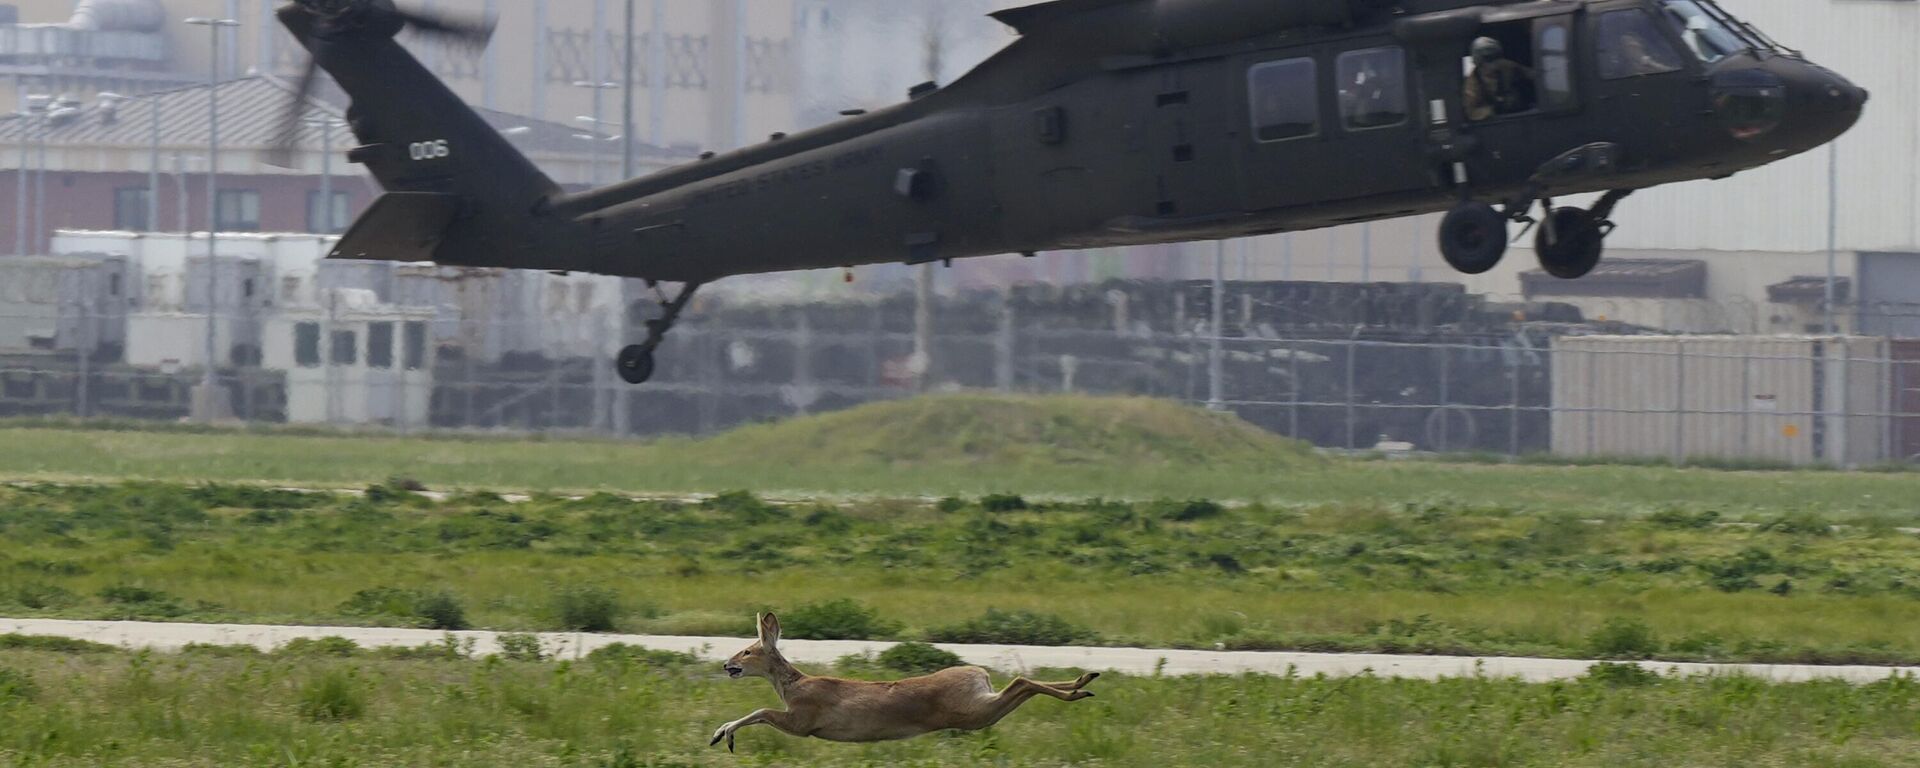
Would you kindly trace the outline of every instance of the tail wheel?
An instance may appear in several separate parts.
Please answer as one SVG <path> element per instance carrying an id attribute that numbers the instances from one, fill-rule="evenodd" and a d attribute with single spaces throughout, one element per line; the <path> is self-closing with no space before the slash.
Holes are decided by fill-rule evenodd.
<path id="1" fill-rule="evenodd" d="M 1496 267 L 1504 257 L 1508 244 L 1507 234 L 1508 220 L 1489 204 L 1476 202 L 1463 202 L 1448 213 L 1441 223 L 1439 237 L 1441 251 L 1448 264 L 1461 273 L 1470 274 L 1482 274 Z"/>
<path id="2" fill-rule="evenodd" d="M 1590 273 L 1599 263 L 1603 254 L 1605 233 L 1602 223 L 1591 211 L 1575 207 L 1561 207 L 1552 210 L 1546 223 L 1537 230 L 1535 237 L 1536 250 L 1542 269 L 1555 277 L 1563 279 L 1577 279 Z"/>

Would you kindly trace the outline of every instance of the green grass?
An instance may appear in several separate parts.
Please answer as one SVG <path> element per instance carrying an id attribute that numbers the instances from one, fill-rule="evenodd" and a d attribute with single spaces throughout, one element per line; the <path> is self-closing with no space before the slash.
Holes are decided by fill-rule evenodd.
<path id="1" fill-rule="evenodd" d="M 753 611 L 771 608 L 805 617 L 818 636 L 1134 644 L 1156 646 L 1768 661 L 1920 663 L 1920 551 L 1914 536 L 1875 522 L 1833 530 L 1813 515 L 1754 516 L 1749 524 L 1727 526 L 1717 514 L 1670 507 L 1602 518 L 1448 502 L 1225 507 L 1204 502 L 1033 502 L 1017 499 L 770 504 L 740 492 L 697 504 L 597 496 L 510 504 L 486 493 L 437 502 L 380 485 L 361 497 L 228 486 L 114 485 L 0 487 L 0 613 L 21 616 L 587 630 L 749 636 Z"/>
<path id="2" fill-rule="evenodd" d="M 1920 473 L 1769 472 L 1617 465 L 1579 467 L 1422 461 L 1400 462 L 1326 459 L 1234 419 L 1164 402 L 1138 399 L 990 397 L 968 395 L 875 404 L 835 414 L 746 428 L 705 440 L 669 439 L 640 443 L 589 440 L 371 436 L 310 430 L 222 431 L 197 428 L 136 429 L 116 422 L 65 428 L 26 425 L 0 428 L 0 478 L 73 481 L 134 479 L 260 483 L 315 487 L 357 487 L 401 475 L 440 489 L 479 488 L 565 492 L 716 492 L 741 488 L 762 493 L 868 497 L 975 496 L 1004 492 L 1051 498 L 1203 498 L 1296 503 L 1404 502 L 1443 497 L 1538 510 L 1621 512 L 1670 505 L 1720 509 L 1740 514 L 1806 512 L 1832 516 L 1891 516 L 1920 521 Z"/>
<path id="3" fill-rule="evenodd" d="M 715 726 L 777 701 L 763 680 L 724 680 L 711 665 L 692 665 L 658 654 L 608 654 L 578 662 L 544 663 L 450 658 L 436 650 L 412 661 L 365 654 L 341 657 L 217 653 L 207 649 L 178 657 L 143 654 L 77 657 L 43 652 L 0 651 L 0 764 L 46 766 L 505 765 L 607 767 L 716 765 L 929 766 L 1097 764 L 1111 766 L 1584 766 L 1665 768 L 1678 765 L 1835 767 L 1912 766 L 1920 749 L 1920 684 L 1907 677 L 1863 686 L 1827 682 L 1777 685 L 1736 677 L 1673 679 L 1618 667 L 1578 681 L 1544 685 L 1478 677 L 1432 682 L 1272 677 L 1102 677 L 1096 698 L 1072 704 L 1038 698 L 988 732 L 936 734 L 904 742 L 858 745 L 797 739 L 760 727 L 740 731 L 737 756 L 706 744 Z"/>

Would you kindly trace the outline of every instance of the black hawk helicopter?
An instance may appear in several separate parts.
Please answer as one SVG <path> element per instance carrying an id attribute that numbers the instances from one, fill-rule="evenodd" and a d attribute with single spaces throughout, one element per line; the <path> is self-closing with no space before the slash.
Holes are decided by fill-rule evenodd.
<path id="1" fill-rule="evenodd" d="M 394 40 L 403 27 L 484 43 L 491 26 L 401 10 L 390 0 L 294 0 L 277 15 L 313 56 L 300 91 L 324 68 L 350 97 L 349 122 L 361 145 L 348 152 L 387 190 L 345 235 L 331 257 L 596 273 L 646 279 L 659 291 L 662 310 L 643 342 L 620 352 L 617 369 L 629 383 L 648 380 L 657 347 L 700 285 L 732 275 L 892 262 L 922 263 L 982 255 L 1242 237 L 1445 211 L 1438 239 L 1447 261 L 1462 272 L 1483 273 L 1501 261 L 1512 224 L 1532 225 L 1543 269 L 1564 279 L 1584 276 L 1598 263 L 1615 205 L 1635 190 L 1682 181 L 1721 178 L 1820 146 L 1847 131 L 1860 117 L 1868 93 L 1705 0 L 1056 0 L 993 14 L 1020 34 L 1010 45 L 949 86 L 920 85 L 904 103 L 603 188 L 569 193 L 551 181 Z M 1591 209 L 1553 205 L 1557 197 L 1602 192 Z M 670 298 L 660 283 L 682 285 Z"/>

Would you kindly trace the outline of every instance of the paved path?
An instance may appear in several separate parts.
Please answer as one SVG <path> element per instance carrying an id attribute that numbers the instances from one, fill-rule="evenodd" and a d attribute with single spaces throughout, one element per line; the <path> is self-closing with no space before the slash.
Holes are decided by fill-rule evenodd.
<path id="1" fill-rule="evenodd" d="M 1149 675 L 1157 671 L 1173 675 L 1254 673 L 1347 676 L 1370 672 L 1383 676 L 1430 679 L 1481 674 L 1538 681 L 1573 678 L 1584 674 L 1593 662 L 1561 659 L 1207 651 L 1122 648 L 1010 646 L 943 644 L 970 663 L 1016 672 L 1044 667 L 1070 667 Z M 0 632 L 76 638 L 126 647 L 176 650 L 191 643 L 248 645 L 267 650 L 296 638 L 347 637 L 366 647 L 419 646 L 441 641 L 447 633 L 427 630 L 13 619 L 0 619 Z M 718 662 L 748 643 L 736 638 L 549 633 L 541 635 L 544 646 L 556 657 L 573 658 L 615 642 L 685 652 Z M 1646 666 L 1663 671 L 1737 673 L 1780 682 L 1827 678 L 1869 683 L 1896 674 L 1920 674 L 1918 667 L 1699 664 L 1652 662 Z M 884 642 L 787 640 L 781 648 L 790 659 L 804 665 L 824 665 L 848 654 L 876 653 L 892 645 Z M 496 652 L 498 632 L 461 632 L 452 634 L 473 640 L 478 654 Z"/>

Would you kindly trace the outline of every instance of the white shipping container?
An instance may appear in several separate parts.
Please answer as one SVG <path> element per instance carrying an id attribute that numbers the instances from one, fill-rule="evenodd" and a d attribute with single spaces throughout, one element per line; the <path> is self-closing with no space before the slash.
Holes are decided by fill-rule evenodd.
<path id="1" fill-rule="evenodd" d="M 1860 337 L 1596 336 L 1558 338 L 1553 346 L 1552 451 L 1557 455 L 1576 457 L 1630 457 L 1752 459 L 1791 463 L 1857 466 L 1887 460 L 1891 454 L 1890 379 L 1893 368 L 1885 339 Z"/>

